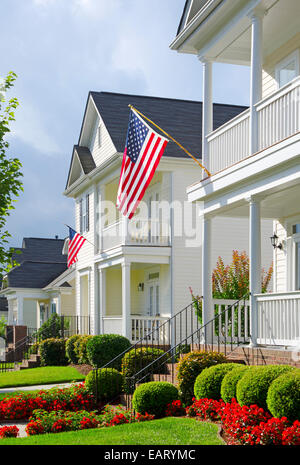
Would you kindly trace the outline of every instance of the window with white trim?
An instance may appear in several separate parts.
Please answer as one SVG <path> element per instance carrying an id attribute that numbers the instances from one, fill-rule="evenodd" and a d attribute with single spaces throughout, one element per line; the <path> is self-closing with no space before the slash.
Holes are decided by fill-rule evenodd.
<path id="1" fill-rule="evenodd" d="M 275 72 L 275 77 L 279 88 L 280 88 L 287 84 L 299 75 L 299 49 L 289 55 L 283 60 L 276 65 Z"/>
<path id="2" fill-rule="evenodd" d="M 87 196 L 81 198 L 80 200 L 79 207 L 80 213 L 79 211 L 80 219 L 80 233 L 88 232 L 89 230 L 89 194 L 85 195 Z"/>

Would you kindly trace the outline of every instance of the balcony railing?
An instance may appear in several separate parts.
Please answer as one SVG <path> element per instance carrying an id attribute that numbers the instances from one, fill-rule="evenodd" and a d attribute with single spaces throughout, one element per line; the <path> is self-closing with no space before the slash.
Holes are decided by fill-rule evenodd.
<path id="1" fill-rule="evenodd" d="M 256 109 L 258 117 L 258 151 L 263 150 L 299 132 L 300 130 L 300 76 L 291 82 L 257 104 Z M 207 136 L 209 151 L 209 169 L 212 174 L 216 173 L 235 164 L 251 155 L 249 151 L 250 143 L 250 110 L 248 109 L 217 129 Z"/>
<path id="2" fill-rule="evenodd" d="M 134 343 L 140 340 L 145 338 L 148 333 L 152 333 L 149 343 L 157 345 L 163 345 L 170 344 L 170 334 L 164 326 L 160 326 L 169 318 L 165 317 L 161 317 L 157 316 L 153 317 L 147 316 L 140 316 L 131 315 L 131 342 Z M 122 334 L 122 316 L 107 316 L 103 317 L 103 332 L 105 333 Z"/>
<path id="3" fill-rule="evenodd" d="M 300 292 L 289 292 L 287 293 L 279 293 L 261 294 L 256 296 L 258 307 L 258 344 L 273 345 L 296 346 L 300 344 Z"/>
<path id="4" fill-rule="evenodd" d="M 106 250 L 123 245 L 136 245 L 159 246 L 167 246 L 171 243 L 169 242 L 170 232 L 170 228 L 168 223 L 164 223 L 157 220 L 150 220 L 134 219 L 126 224 L 123 220 L 109 225 L 102 230 L 102 250 Z"/>

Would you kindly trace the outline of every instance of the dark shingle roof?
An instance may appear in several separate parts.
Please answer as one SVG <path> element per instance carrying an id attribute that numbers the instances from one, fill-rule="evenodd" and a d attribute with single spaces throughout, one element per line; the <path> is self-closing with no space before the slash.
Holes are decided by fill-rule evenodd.
<path id="1" fill-rule="evenodd" d="M 67 255 L 63 255 L 62 252 L 64 244 L 64 239 L 33 238 L 23 238 L 22 248 L 14 248 L 22 253 L 20 254 L 14 253 L 12 258 L 20 264 L 26 261 L 52 262 L 61 263 L 66 263 Z"/>
<path id="2" fill-rule="evenodd" d="M 89 92 L 92 97 L 118 152 L 123 152 L 125 144 L 129 117 L 129 110 L 128 105 L 131 104 L 171 135 L 196 157 L 201 158 L 202 120 L 202 102 L 164 98 L 132 95 L 107 92 Z M 220 104 L 214 104 L 214 111 L 213 124 L 214 130 L 246 109 L 247 108 L 243 106 Z M 168 156 L 184 158 L 188 157 L 175 143 L 169 143 L 163 156 Z"/>
<path id="3" fill-rule="evenodd" d="M 31 261 L 24 261 L 21 265 L 14 268 L 8 273 L 7 278 L 7 287 L 22 288 L 42 288 L 52 281 L 58 276 L 65 271 L 67 267 L 66 263 L 35 262 Z"/>

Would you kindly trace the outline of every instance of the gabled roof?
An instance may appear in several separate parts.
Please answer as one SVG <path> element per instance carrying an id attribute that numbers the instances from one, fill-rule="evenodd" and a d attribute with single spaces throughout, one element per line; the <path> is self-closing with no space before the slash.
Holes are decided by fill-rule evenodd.
<path id="1" fill-rule="evenodd" d="M 21 265 L 14 268 L 8 273 L 7 278 L 7 288 L 25 288 L 40 289 L 44 288 L 47 284 L 54 280 L 57 276 L 64 272 L 67 267 L 66 263 L 35 262 L 31 261 L 24 261 Z"/>
<path id="2" fill-rule="evenodd" d="M 51 288 L 58 287 L 72 287 L 69 283 L 69 281 L 73 280 L 75 277 L 75 272 L 74 268 L 67 268 L 63 273 L 59 275 L 52 281 L 48 283 L 44 290 L 50 290 Z"/>
<path id="3" fill-rule="evenodd" d="M 123 94 L 107 92 L 97 92 L 91 91 L 90 95 L 93 99 L 114 144 L 118 152 L 124 152 L 129 116 L 129 110 L 128 105 L 131 104 L 143 113 L 177 140 L 197 158 L 201 158 L 202 120 L 202 102 L 186 100 L 144 96 Z M 242 106 L 222 104 L 214 104 L 213 126 L 214 130 L 246 109 L 246 107 Z M 174 143 L 169 143 L 164 153 L 164 156 L 185 158 L 189 157 Z"/>
<path id="4" fill-rule="evenodd" d="M 12 258 L 20 264 L 25 261 L 55 262 L 60 263 L 66 263 L 67 256 L 62 254 L 64 243 L 64 239 L 35 238 L 23 238 L 22 248 L 14 248 L 22 253 L 14 253 Z"/>
<path id="5" fill-rule="evenodd" d="M 78 146 L 80 145 L 75 145 L 73 149 L 73 152 L 71 161 L 67 180 L 66 187 L 67 188 L 71 180 L 72 170 L 73 167 L 76 162 L 78 163 L 80 168 L 81 168 L 83 174 L 87 174 L 93 170 L 96 166 L 96 165 L 93 158 L 91 153 L 88 147 Z"/>

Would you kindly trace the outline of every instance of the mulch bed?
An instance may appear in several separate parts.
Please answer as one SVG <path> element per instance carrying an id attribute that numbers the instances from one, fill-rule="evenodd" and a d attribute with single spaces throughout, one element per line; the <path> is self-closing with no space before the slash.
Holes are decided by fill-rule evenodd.
<path id="1" fill-rule="evenodd" d="M 77 364 L 72 364 L 68 366 L 70 366 L 74 368 L 80 373 L 86 376 L 93 368 L 91 365 L 85 364 L 75 365 Z"/>

